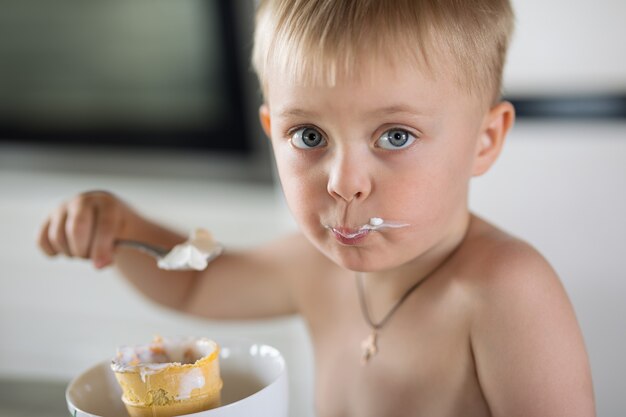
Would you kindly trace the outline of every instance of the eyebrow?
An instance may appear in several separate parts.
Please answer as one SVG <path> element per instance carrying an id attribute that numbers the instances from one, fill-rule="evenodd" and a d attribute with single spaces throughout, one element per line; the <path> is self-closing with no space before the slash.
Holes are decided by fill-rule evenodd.
<path id="1" fill-rule="evenodd" d="M 370 117 L 378 115 L 390 115 L 402 113 L 414 116 L 425 116 L 429 113 L 422 111 L 420 111 L 410 106 L 401 104 L 402 105 L 394 105 L 381 108 L 377 108 L 366 112 L 366 116 Z M 287 108 L 279 113 L 279 117 L 300 117 L 309 118 L 318 116 L 318 112 L 297 108 Z"/>
<path id="2" fill-rule="evenodd" d="M 287 116 L 296 117 L 303 117 L 308 118 L 318 116 L 318 112 L 313 112 L 298 108 L 286 108 L 278 114 L 280 118 L 281 117 L 289 117 Z"/>
<path id="3" fill-rule="evenodd" d="M 413 116 L 425 116 L 430 113 L 423 110 L 419 110 L 407 105 L 402 104 L 400 105 L 394 105 L 381 108 L 374 109 L 366 113 L 370 116 L 379 115 L 391 115 L 400 113 L 409 114 Z"/>

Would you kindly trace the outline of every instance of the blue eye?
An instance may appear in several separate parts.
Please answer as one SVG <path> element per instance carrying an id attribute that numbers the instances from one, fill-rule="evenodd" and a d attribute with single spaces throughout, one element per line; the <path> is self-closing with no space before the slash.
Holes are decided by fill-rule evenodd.
<path id="1" fill-rule="evenodd" d="M 409 146 L 416 140 L 415 136 L 414 136 L 407 131 L 402 129 L 391 129 L 382 134 L 377 141 L 377 146 L 382 147 L 380 148 L 391 150 L 396 150 L 405 148 Z"/>
<path id="2" fill-rule="evenodd" d="M 291 138 L 291 143 L 296 147 L 301 149 L 305 149 L 316 148 L 326 143 L 326 141 L 318 130 L 310 127 L 301 128 L 294 132 Z"/>

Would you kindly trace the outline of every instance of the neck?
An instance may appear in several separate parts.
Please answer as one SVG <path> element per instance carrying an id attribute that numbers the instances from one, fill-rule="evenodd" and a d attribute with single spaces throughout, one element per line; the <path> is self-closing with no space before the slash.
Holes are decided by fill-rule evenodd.
<path id="1" fill-rule="evenodd" d="M 404 294 L 410 288 L 417 282 L 433 277 L 448 263 L 465 238 L 470 225 L 470 216 L 468 212 L 452 228 L 448 235 L 419 256 L 404 264 L 390 270 L 371 272 L 362 274 L 366 297 L 373 319 L 380 319 Z"/>

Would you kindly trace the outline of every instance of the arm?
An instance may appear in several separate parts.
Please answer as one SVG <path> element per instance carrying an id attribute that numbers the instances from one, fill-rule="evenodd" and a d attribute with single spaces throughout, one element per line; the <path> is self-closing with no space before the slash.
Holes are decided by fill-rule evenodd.
<path id="1" fill-rule="evenodd" d="M 103 192 L 89 192 L 80 195 L 56 209 L 43 224 L 39 238 L 39 244 L 43 251 L 51 256 L 59 254 L 91 260 L 98 269 L 112 264 L 141 292 L 150 299 L 167 307 L 210 318 L 251 318 L 293 313 L 296 309 L 292 289 L 296 268 L 290 260 L 299 255 L 295 252 L 307 249 L 307 245 L 293 243 L 304 240 L 293 237 L 255 250 L 226 253 L 211 263 L 205 271 L 167 271 L 159 269 L 154 259 L 134 249 L 122 247 L 116 248 L 114 242 L 118 239 L 132 239 L 166 247 L 171 247 L 185 240 L 183 236 L 144 218 L 112 194 Z"/>
<path id="2" fill-rule="evenodd" d="M 582 336 L 571 304 L 556 274 L 543 258 L 531 248 L 520 243 L 514 243 L 495 254 L 492 264 L 487 268 L 479 292 L 477 309 L 471 332 L 471 345 L 474 353 L 479 381 L 494 417 L 531 416 L 595 417 L 595 409 L 591 374 Z"/>
<path id="3" fill-rule="evenodd" d="M 234 319 L 259 318 L 298 313 L 303 283 L 307 279 L 306 272 L 319 267 L 319 261 L 323 262 L 322 257 L 301 234 L 293 234 L 252 250 L 237 252 L 226 252 L 210 264 L 207 270 L 195 275 L 180 309 L 187 313 L 204 317 Z"/>

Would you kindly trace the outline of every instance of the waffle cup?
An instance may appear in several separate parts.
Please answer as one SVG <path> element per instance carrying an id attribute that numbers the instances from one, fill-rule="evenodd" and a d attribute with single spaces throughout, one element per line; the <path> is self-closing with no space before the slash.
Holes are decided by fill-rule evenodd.
<path id="1" fill-rule="evenodd" d="M 192 363 L 165 362 L 147 363 L 142 363 L 120 366 L 114 361 L 112 366 L 117 380 L 123 391 L 122 400 L 128 412 L 131 417 L 168 417 L 194 413 L 214 408 L 219 406 L 222 383 L 219 367 L 219 348 L 215 343 L 206 339 L 196 339 L 212 347 L 211 352 Z M 150 349 L 161 349 L 160 339 L 151 344 Z M 170 345 L 174 342 L 169 341 Z"/>

